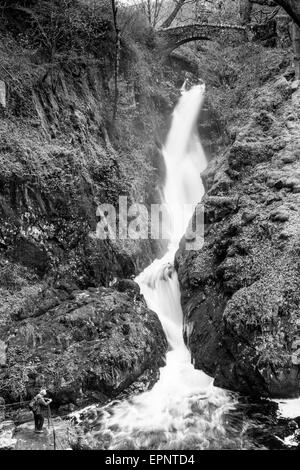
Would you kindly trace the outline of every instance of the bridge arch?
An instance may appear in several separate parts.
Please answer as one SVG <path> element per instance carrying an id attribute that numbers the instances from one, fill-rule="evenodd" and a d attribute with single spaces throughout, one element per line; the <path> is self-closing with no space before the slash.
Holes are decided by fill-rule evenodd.
<path id="1" fill-rule="evenodd" d="M 195 37 L 193 37 L 181 40 L 171 45 L 169 45 L 168 50 L 169 53 L 176 49 L 182 45 L 187 44 L 187 43 L 201 40 L 202 41 L 207 41 L 212 40 L 211 38 L 203 36 Z"/>
<path id="2" fill-rule="evenodd" d="M 238 25 L 222 24 L 213 24 L 205 23 L 201 24 L 193 24 L 158 30 L 159 37 L 163 39 L 164 44 L 164 48 L 167 53 L 170 53 L 177 48 L 186 43 L 194 41 L 203 40 L 208 41 L 206 40 L 218 41 L 229 45 L 239 44 L 248 40 L 248 36 L 246 28 Z"/>

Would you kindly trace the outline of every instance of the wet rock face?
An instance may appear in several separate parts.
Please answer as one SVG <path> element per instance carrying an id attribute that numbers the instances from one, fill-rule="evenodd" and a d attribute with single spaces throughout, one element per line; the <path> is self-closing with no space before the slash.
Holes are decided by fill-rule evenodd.
<path id="1" fill-rule="evenodd" d="M 61 70 L 55 79 L 49 75 L 40 81 L 37 87 L 32 84 L 31 92 L 26 94 L 26 105 L 15 107 L 12 98 L 8 104 L 7 114 L 0 116 L 0 258 L 21 264 L 37 273 L 40 278 L 52 277 L 59 281 L 68 279 L 81 290 L 93 285 L 108 286 L 115 277 L 125 278 L 138 273 L 148 265 L 159 250 L 156 241 L 135 240 L 131 245 L 118 239 L 114 241 L 95 237 L 98 222 L 97 209 L 101 203 L 110 203 L 118 212 L 119 195 L 126 195 L 130 204 L 141 197 L 149 201 L 158 197 L 160 183 L 149 170 L 149 165 L 156 166 L 150 151 L 151 146 L 159 155 L 160 137 L 153 145 L 153 136 L 166 130 L 165 118 L 173 107 L 173 87 L 166 108 L 161 105 L 153 107 L 153 97 L 141 100 L 137 105 L 130 82 L 123 78 L 124 103 L 134 109 L 139 122 L 145 124 L 138 128 L 131 114 L 119 119 L 122 125 L 118 131 L 111 129 L 111 108 L 112 100 L 107 81 L 112 71 L 107 63 L 105 67 L 89 66 L 67 67 Z M 157 97 L 165 88 L 163 82 Z M 123 155 L 131 155 L 125 162 Z M 1 85 L 0 81 L 0 109 L 1 105 Z M 24 113 L 18 121 L 19 112 Z M 128 141 L 128 132 L 133 138 Z M 13 58 L 17 48 L 11 52 Z"/>
<path id="2" fill-rule="evenodd" d="M 39 315 L 13 321 L 1 334 L 1 339 L 7 344 L 6 357 L 6 367 L 0 370 L 0 384 L 1 394 L 7 401 L 15 401 L 16 396 L 31 397 L 41 386 L 46 387 L 53 398 L 54 407 L 72 403 L 79 405 L 90 399 L 104 402 L 107 398 L 116 396 L 143 375 L 157 377 L 158 368 L 163 365 L 167 344 L 160 322 L 155 313 L 147 309 L 143 300 L 138 300 L 125 292 L 119 292 L 110 288 L 93 288 L 86 291 L 76 291 L 56 306 Z"/>
<path id="3" fill-rule="evenodd" d="M 205 243 L 200 251 L 185 251 L 183 241 L 176 257 L 176 262 L 182 294 L 185 339 L 191 351 L 195 366 L 214 376 L 216 385 L 246 394 L 277 397 L 294 397 L 300 394 L 300 205 L 298 188 L 300 167 L 299 151 L 300 145 L 300 92 L 294 85 L 281 77 L 252 93 L 253 112 L 251 120 L 242 127 L 233 144 L 226 154 L 211 162 L 203 176 L 207 193 L 204 199 L 205 213 Z"/>

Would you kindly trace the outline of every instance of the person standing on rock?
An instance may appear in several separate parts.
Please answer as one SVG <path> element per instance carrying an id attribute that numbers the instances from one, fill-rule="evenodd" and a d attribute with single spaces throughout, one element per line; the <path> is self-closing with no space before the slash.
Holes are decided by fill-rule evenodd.
<path id="1" fill-rule="evenodd" d="M 48 408 L 49 404 L 53 401 L 49 398 L 46 398 L 47 393 L 45 389 L 43 389 L 33 398 L 34 399 L 30 402 L 29 407 L 33 413 L 34 417 L 35 427 L 35 432 L 38 433 L 42 433 L 43 431 L 44 417 L 43 412 L 43 408 Z"/>

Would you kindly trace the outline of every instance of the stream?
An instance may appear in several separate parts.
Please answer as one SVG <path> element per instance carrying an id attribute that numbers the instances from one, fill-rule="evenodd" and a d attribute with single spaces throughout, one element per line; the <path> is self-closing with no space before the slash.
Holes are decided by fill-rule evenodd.
<path id="1" fill-rule="evenodd" d="M 183 340 L 183 317 L 180 300 L 180 292 L 177 274 L 173 266 L 174 256 L 189 221 L 197 205 L 204 195 L 200 174 L 206 167 L 206 158 L 196 130 L 196 124 L 203 100 L 205 87 L 202 83 L 187 90 L 183 86 L 182 95 L 174 111 L 172 123 L 163 152 L 166 169 L 166 178 L 163 197 L 168 210 L 170 222 L 168 226 L 169 242 L 165 255 L 148 266 L 136 279 L 149 308 L 156 312 L 159 317 L 168 341 L 168 351 L 166 357 L 166 364 L 160 371 L 160 378 L 153 388 L 129 399 L 116 400 L 101 408 L 98 430 L 93 432 L 93 438 L 99 441 L 99 448 L 123 449 L 249 449 L 288 448 L 297 446 L 298 425 L 297 420 L 290 421 L 288 412 L 283 412 L 291 405 L 291 401 L 280 403 L 282 413 L 278 413 L 278 404 L 265 399 L 258 403 L 215 387 L 212 378 L 193 367 L 190 354 Z"/>

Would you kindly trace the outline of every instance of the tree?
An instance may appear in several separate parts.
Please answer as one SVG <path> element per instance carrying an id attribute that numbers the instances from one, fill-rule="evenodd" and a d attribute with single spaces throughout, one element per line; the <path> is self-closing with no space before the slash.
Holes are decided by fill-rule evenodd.
<path id="1" fill-rule="evenodd" d="M 277 4 L 281 6 L 291 17 L 299 28 L 300 26 L 300 1 L 298 0 L 274 0 Z"/>
<path id="2" fill-rule="evenodd" d="M 164 28 L 168 28 L 174 20 L 183 6 L 186 2 L 186 0 L 175 0 L 175 6 L 174 8 L 166 20 L 163 22 L 162 27 Z"/>
<path id="3" fill-rule="evenodd" d="M 158 23 L 164 2 L 164 0 L 142 0 L 141 5 L 147 17 L 149 23 L 154 29 L 157 24 Z"/>
<path id="4" fill-rule="evenodd" d="M 253 2 L 252 4 L 250 0 L 240 0 L 240 16 L 242 24 L 242 25 L 246 25 L 250 23 L 251 19 L 251 15 L 253 7 Z"/>
<path id="5" fill-rule="evenodd" d="M 264 6 L 268 6 L 272 7 L 278 5 L 283 8 L 298 26 L 300 27 L 300 0 L 240 0 L 241 5 L 241 9 L 251 9 L 253 4 L 256 4 Z"/>
<path id="6" fill-rule="evenodd" d="M 249 24 L 254 18 L 257 23 L 268 23 L 277 15 L 280 10 L 280 6 L 278 6 L 274 0 L 240 0 L 239 4 L 240 6 L 240 16 L 242 24 L 245 25 Z M 253 16 L 253 8 L 254 4 L 260 5 L 263 7 L 267 6 L 268 7 L 276 7 L 271 11 L 266 11 L 265 9 L 261 9 L 257 11 L 255 11 Z"/>
<path id="7" fill-rule="evenodd" d="M 163 8 L 167 0 L 132 0 L 129 4 L 130 7 L 140 11 L 144 14 L 148 22 L 151 27 L 155 28 L 161 19 L 161 15 L 163 12 Z"/>
<path id="8" fill-rule="evenodd" d="M 300 28 L 294 21 L 293 32 L 293 40 L 294 54 L 294 58 L 295 76 L 296 80 L 300 80 Z"/>
<path id="9" fill-rule="evenodd" d="M 42 2 L 37 10 L 28 7 L 29 2 L 25 2 L 25 6 L 19 5 L 18 3 L 10 5 L 10 8 L 21 13 L 26 15 L 30 19 L 32 26 L 32 33 L 34 38 L 36 38 L 37 43 L 42 44 L 47 55 L 51 63 L 54 63 L 54 58 L 58 51 L 66 36 L 65 31 L 69 29 L 69 19 L 67 15 L 72 4 L 72 2 L 68 0 L 64 0 L 60 3 L 52 2 Z M 33 6 L 37 2 L 32 2 Z"/>
<path id="10" fill-rule="evenodd" d="M 188 4 L 197 6 L 202 3 L 203 4 L 203 0 L 135 0 L 134 5 L 142 11 L 145 15 L 150 25 L 154 28 L 160 23 L 162 28 L 166 28 L 170 27 L 173 22 L 176 18 L 184 6 Z M 172 6 L 171 12 L 168 11 L 170 6 Z M 167 10 L 168 12 L 166 19 L 164 19 Z M 205 0 L 208 2 L 213 0 Z"/>
<path id="11" fill-rule="evenodd" d="M 184 19 L 180 18 L 180 23 L 193 21 L 195 22 L 204 21 L 208 13 L 215 11 L 219 12 L 227 1 L 221 0 L 132 0 L 131 5 L 143 12 L 147 19 L 149 24 L 154 28 L 158 26 L 162 28 L 167 28 L 171 26 L 175 19 L 177 19 L 180 13 L 184 10 Z M 186 12 L 183 7 L 187 6 Z"/>
<path id="12" fill-rule="evenodd" d="M 115 0 L 111 0 L 112 14 L 113 18 L 113 22 L 115 33 L 115 43 L 114 76 L 114 95 L 113 118 L 114 123 L 117 115 L 118 102 L 119 92 L 118 83 L 119 75 L 120 53 L 120 30 L 118 26 L 118 21 L 117 17 L 118 13 L 118 8 Z"/>
<path id="13" fill-rule="evenodd" d="M 295 71 L 296 79 L 300 79 L 300 0 L 241 0 L 241 15 L 244 23 L 249 23 L 251 15 L 252 5 L 256 3 L 263 6 L 273 6 L 278 5 L 284 9 L 292 19 L 294 23 L 293 26 L 293 38 L 294 60 Z"/>
<path id="14" fill-rule="evenodd" d="M 294 59 L 295 73 L 296 79 L 300 79 L 300 0 L 275 0 L 278 5 L 279 5 L 290 15 L 294 22 L 293 29 L 293 37 Z"/>

